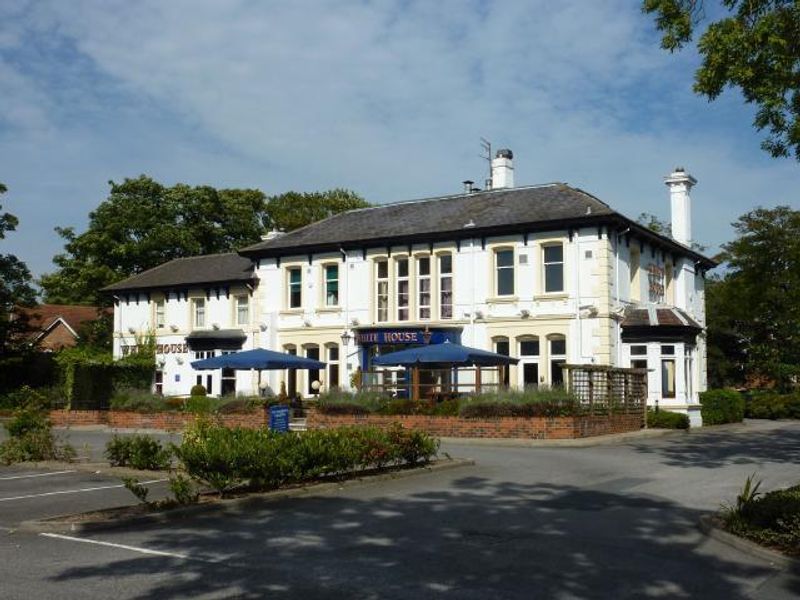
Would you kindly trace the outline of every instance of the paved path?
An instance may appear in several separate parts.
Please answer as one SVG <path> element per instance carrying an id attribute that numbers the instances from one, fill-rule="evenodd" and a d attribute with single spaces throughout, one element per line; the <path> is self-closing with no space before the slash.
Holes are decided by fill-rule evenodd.
<path id="1" fill-rule="evenodd" d="M 340 598 L 795 598 L 800 596 L 800 572 L 782 572 L 701 535 L 695 525 L 700 515 L 733 498 L 747 475 L 757 471 L 766 488 L 800 482 L 800 423 L 753 422 L 746 426 L 594 447 L 500 447 L 450 442 L 445 448 L 450 454 L 477 459 L 477 465 L 434 474 L 343 489 L 310 498 L 294 499 L 224 515 L 204 515 L 166 525 L 63 538 L 0 532 L 0 598 L 221 598 L 225 597 Z"/>

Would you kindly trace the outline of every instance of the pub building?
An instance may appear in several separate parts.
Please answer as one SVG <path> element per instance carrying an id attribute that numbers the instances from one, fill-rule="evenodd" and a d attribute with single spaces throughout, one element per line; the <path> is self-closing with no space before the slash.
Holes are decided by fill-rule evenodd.
<path id="1" fill-rule="evenodd" d="M 692 424 L 700 424 L 698 393 L 706 388 L 704 276 L 716 263 L 692 249 L 690 191 L 697 181 L 680 167 L 665 178 L 671 210 L 672 237 L 656 233 L 617 212 L 592 194 L 563 183 L 514 187 L 513 153 L 500 149 L 492 162 L 492 174 L 484 190 L 467 183 L 463 193 L 347 211 L 288 233 L 270 232 L 258 243 L 231 253 L 174 260 L 105 288 L 114 298 L 114 354 L 120 358 L 149 331 L 157 341 L 155 391 L 167 395 L 185 395 L 198 383 L 212 395 L 276 393 L 284 382 L 289 393 L 309 397 L 332 387 L 350 388 L 355 380 L 402 384 L 408 379 L 402 368 L 375 373 L 373 357 L 422 344 L 457 343 L 513 356 L 520 361 L 496 376 L 512 387 L 562 385 L 562 363 L 648 368 L 648 403 L 689 414 Z M 252 371 L 193 371 L 191 361 L 252 348 L 266 348 L 325 361 L 325 371 L 265 371 L 260 378 Z M 440 383 L 453 383 L 451 373 L 428 373 Z M 460 383 L 469 384 L 467 372 Z"/>

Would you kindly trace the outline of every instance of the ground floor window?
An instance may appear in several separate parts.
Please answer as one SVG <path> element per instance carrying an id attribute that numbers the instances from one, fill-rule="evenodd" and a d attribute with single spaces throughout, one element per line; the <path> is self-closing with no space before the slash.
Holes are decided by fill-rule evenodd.
<path id="1" fill-rule="evenodd" d="M 494 342 L 494 349 L 495 353 L 510 357 L 510 344 L 508 338 L 502 337 L 504 338 L 496 338 Z M 508 366 L 501 368 L 502 378 L 501 382 L 504 387 L 508 387 L 510 382 L 509 374 L 510 370 Z"/>
<path id="2" fill-rule="evenodd" d="M 163 396 L 163 370 L 155 370 L 154 389 L 154 393 L 159 396 Z"/>
<path id="3" fill-rule="evenodd" d="M 226 368 L 222 369 L 221 382 L 221 396 L 235 395 L 236 391 L 236 371 L 232 369 Z"/>
<path id="4" fill-rule="evenodd" d="M 554 336 L 549 339 L 550 349 L 550 382 L 552 387 L 558 387 L 563 386 L 564 382 L 562 365 L 566 363 L 566 339 L 562 336 Z"/>
<path id="5" fill-rule="evenodd" d="M 328 390 L 339 386 L 339 345 L 331 345 L 327 347 L 327 360 L 328 364 L 327 369 L 327 384 Z"/>
<path id="6" fill-rule="evenodd" d="M 320 373 L 319 369 L 308 369 L 307 388 L 307 393 L 310 395 L 315 395 L 319 394 L 319 386 L 315 388 L 314 383 L 319 381 Z M 320 352 L 318 346 L 310 346 L 306 348 L 306 357 L 313 360 L 319 360 L 320 356 Z"/>
<path id="7" fill-rule="evenodd" d="M 212 386 L 212 375 L 207 373 L 206 377 L 206 381 L 205 386 L 203 383 L 203 375 L 196 375 L 196 385 L 204 386 L 205 387 L 207 395 L 212 395 L 213 391 Z"/>
<path id="8" fill-rule="evenodd" d="M 675 359 L 662 359 L 661 364 L 662 397 L 667 398 L 675 398 Z"/>
<path id="9" fill-rule="evenodd" d="M 289 398 L 294 398 L 297 394 L 297 369 L 288 369 L 287 373 L 286 392 Z M 297 350 L 293 347 L 286 347 L 285 350 L 286 353 L 292 355 L 297 355 Z"/>

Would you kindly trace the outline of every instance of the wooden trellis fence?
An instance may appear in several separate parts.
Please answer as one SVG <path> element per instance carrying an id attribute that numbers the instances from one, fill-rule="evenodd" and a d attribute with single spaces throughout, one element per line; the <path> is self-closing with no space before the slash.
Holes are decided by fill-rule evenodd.
<path id="1" fill-rule="evenodd" d="M 581 403 L 588 414 L 641 414 L 644 419 L 647 402 L 647 369 L 620 368 L 600 365 L 563 364 L 562 368 L 564 373 L 564 381 L 567 388 Z"/>

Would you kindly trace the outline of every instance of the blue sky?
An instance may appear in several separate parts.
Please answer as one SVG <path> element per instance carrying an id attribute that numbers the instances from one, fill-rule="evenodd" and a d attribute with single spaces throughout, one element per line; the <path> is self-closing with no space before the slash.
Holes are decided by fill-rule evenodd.
<path id="1" fill-rule="evenodd" d="M 733 91 L 711 104 L 691 93 L 692 74 L 699 61 L 693 50 L 671 55 L 660 50 L 651 19 L 640 13 L 638 1 L 417 1 L 251 2 L 72 0 L 68 2 L 17 2 L 0 4 L 0 179 L 10 189 L 0 202 L 22 222 L 2 243 L 0 252 L 15 252 L 37 275 L 52 270 L 51 258 L 63 245 L 52 228 L 65 225 L 84 231 L 89 212 L 107 196 L 108 181 L 147 174 L 164 183 L 208 184 L 219 187 L 257 187 L 268 193 L 348 187 L 377 203 L 459 192 L 462 179 L 484 180 L 485 165 L 478 156 L 480 135 L 514 151 L 517 185 L 562 181 L 588 190 L 630 217 L 646 211 L 668 219 L 668 196 L 662 178 L 677 165 L 684 166 L 700 181 L 693 194 L 695 239 L 714 248 L 732 237 L 731 221 L 753 207 L 786 204 L 799 208 L 800 164 L 770 158 L 759 149 L 761 136 L 751 128 L 753 110 Z"/>

